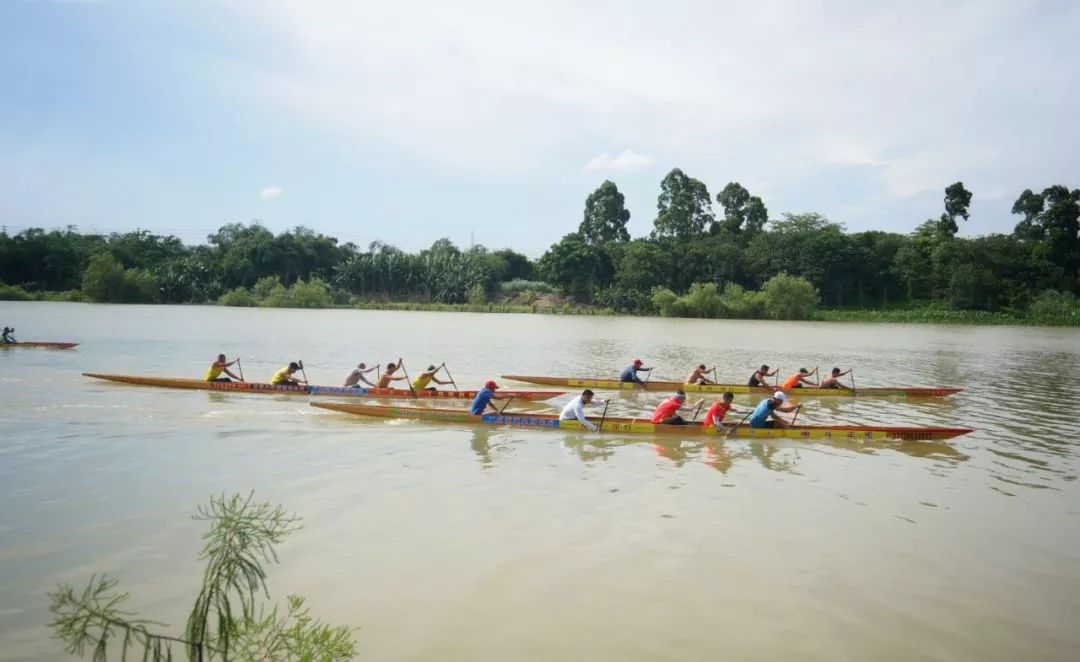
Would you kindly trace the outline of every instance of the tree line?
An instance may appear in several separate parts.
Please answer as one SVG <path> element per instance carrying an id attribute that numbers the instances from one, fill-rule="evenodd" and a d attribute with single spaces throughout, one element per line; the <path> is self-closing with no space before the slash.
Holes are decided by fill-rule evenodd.
<path id="1" fill-rule="evenodd" d="M 818 304 L 831 308 L 883 309 L 931 305 L 957 310 L 1022 312 L 1051 298 L 1069 308 L 1080 291 L 1080 190 L 1059 186 L 1021 192 L 1011 210 L 1019 217 L 1013 233 L 958 238 L 959 223 L 968 222 L 972 193 L 959 181 L 945 188 L 941 215 L 914 226 L 910 233 L 874 231 L 851 232 L 817 213 L 784 214 L 772 219 L 763 201 L 737 182 L 729 182 L 713 199 L 705 183 L 675 168 L 662 179 L 651 233 L 634 239 L 626 228 L 631 216 L 615 183 L 606 180 L 586 199 L 581 223 L 535 261 L 511 249 L 459 248 L 445 238 L 414 254 L 377 241 L 363 249 L 301 227 L 276 235 L 257 223 L 224 225 L 202 245 L 187 246 L 175 237 L 141 231 L 104 235 L 35 228 L 13 235 L 0 231 L 0 278 L 5 298 L 37 297 L 44 292 L 71 292 L 71 297 L 94 301 L 253 304 L 269 299 L 289 305 L 327 305 L 361 300 L 422 301 L 451 304 L 489 300 L 516 287 L 540 292 L 549 285 L 580 303 L 621 312 L 712 317 L 803 317 Z"/>

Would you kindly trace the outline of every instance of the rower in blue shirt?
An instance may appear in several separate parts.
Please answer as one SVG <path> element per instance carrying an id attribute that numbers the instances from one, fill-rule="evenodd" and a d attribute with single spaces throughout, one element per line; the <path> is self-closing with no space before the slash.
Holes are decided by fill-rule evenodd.
<path id="1" fill-rule="evenodd" d="M 633 363 L 624 370 L 620 376 L 620 382 L 630 382 L 640 384 L 645 384 L 637 375 L 638 372 L 650 372 L 653 368 L 643 367 L 641 359 L 634 359 Z"/>
<path id="2" fill-rule="evenodd" d="M 763 400 L 759 403 L 750 417 L 749 424 L 751 428 L 782 428 L 790 426 L 791 422 L 778 415 L 777 411 L 788 412 L 797 409 L 800 405 L 788 402 L 786 395 L 780 391 L 776 391 L 772 397 Z"/>
<path id="3" fill-rule="evenodd" d="M 478 392 L 470 408 L 470 414 L 475 415 L 483 415 L 488 408 L 496 413 L 500 413 L 492 402 L 495 399 L 500 399 L 495 392 L 499 387 L 495 381 L 489 380 L 485 385 L 485 387 Z"/>

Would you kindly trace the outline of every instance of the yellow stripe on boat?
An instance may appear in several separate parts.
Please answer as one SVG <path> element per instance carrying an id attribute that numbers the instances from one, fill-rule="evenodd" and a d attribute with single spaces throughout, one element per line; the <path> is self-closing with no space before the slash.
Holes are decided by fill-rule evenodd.
<path id="1" fill-rule="evenodd" d="M 554 429 L 581 432 L 587 429 L 578 420 L 561 420 L 555 415 L 544 414 L 514 413 L 474 415 L 462 410 L 325 402 L 311 402 L 313 407 L 369 417 L 417 419 L 436 423 L 467 424 Z M 846 425 L 824 426 L 802 425 L 785 428 L 752 428 L 744 424 L 735 431 L 734 436 L 750 438 L 778 438 L 826 440 L 835 439 L 848 439 L 868 441 L 882 440 L 933 441 L 949 439 L 972 432 L 971 428 L 884 426 L 856 426 Z M 636 419 L 617 417 L 605 417 L 602 423 L 602 431 L 627 434 L 694 436 L 721 436 L 715 427 L 698 424 L 680 426 L 652 424 L 648 419 Z M 593 424 L 601 425 L 600 417 L 592 417 Z M 728 430 L 736 424 L 729 423 Z"/>

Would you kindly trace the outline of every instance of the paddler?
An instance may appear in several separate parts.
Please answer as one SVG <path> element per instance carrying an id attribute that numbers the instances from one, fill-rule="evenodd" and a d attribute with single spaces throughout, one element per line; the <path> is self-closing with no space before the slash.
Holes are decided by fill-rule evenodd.
<path id="1" fill-rule="evenodd" d="M 705 364 L 700 364 L 689 374 L 685 381 L 686 384 L 699 385 L 715 384 L 716 382 L 705 377 L 706 374 L 715 372 L 716 368 L 706 369 Z"/>
<path id="2" fill-rule="evenodd" d="M 668 425 L 687 425 L 689 422 L 682 418 L 677 412 L 684 406 L 687 397 L 685 391 L 679 390 L 674 395 L 660 403 L 656 408 L 651 418 L 651 422 L 655 424 Z M 699 404 L 702 400 L 698 400 L 694 405 Z"/>
<path id="3" fill-rule="evenodd" d="M 3 329 L 2 335 L 0 335 L 0 342 L 7 344 L 14 343 L 16 342 L 14 335 L 15 329 L 5 326 Z"/>
<path id="4" fill-rule="evenodd" d="M 634 359 L 631 365 L 626 368 L 620 375 L 620 382 L 628 382 L 640 384 L 645 384 L 638 376 L 637 373 L 642 372 L 649 372 L 653 369 L 649 367 L 643 367 L 643 362 L 639 359 Z"/>
<path id="5" fill-rule="evenodd" d="M 778 368 L 770 372 L 768 365 L 762 365 L 759 369 L 752 374 L 748 381 L 748 386 L 753 387 L 763 387 L 767 388 L 771 385 L 767 384 L 766 378 L 774 376 L 778 373 Z"/>
<path id="6" fill-rule="evenodd" d="M 788 402 L 787 397 L 781 392 L 777 390 L 772 397 L 762 400 L 754 410 L 748 421 L 751 428 L 781 428 L 788 427 L 791 423 L 776 413 L 779 412 L 789 412 L 797 409 L 799 405 Z"/>
<path id="7" fill-rule="evenodd" d="M 843 389 L 850 388 L 845 384 L 841 383 L 839 380 L 840 377 L 847 375 L 851 372 L 851 369 L 841 372 L 838 367 L 834 367 L 831 371 L 830 375 L 822 380 L 820 384 L 820 388 Z"/>
<path id="8" fill-rule="evenodd" d="M 362 380 L 367 386 L 376 386 L 363 376 L 378 369 L 377 365 L 368 368 L 365 363 L 361 362 L 357 366 L 348 376 L 343 386 L 344 388 L 357 387 Z"/>
<path id="9" fill-rule="evenodd" d="M 704 427 L 714 427 L 718 430 L 724 430 L 723 421 L 727 413 L 733 409 L 734 394 L 730 391 L 724 393 L 721 399 L 712 404 L 706 413 L 705 419 L 703 423 Z"/>
<path id="10" fill-rule="evenodd" d="M 413 390 L 418 391 L 426 390 L 432 392 L 438 391 L 436 387 L 429 385 L 433 382 L 439 385 L 448 385 L 453 382 L 440 380 L 435 375 L 445 366 L 445 362 L 439 366 L 429 365 L 427 369 L 415 378 L 412 383 Z"/>
<path id="11" fill-rule="evenodd" d="M 294 377 L 295 373 L 301 370 L 300 365 L 296 362 L 290 362 L 287 366 L 275 372 L 270 382 L 273 385 L 282 385 L 297 386 L 303 383 L 306 384 L 306 381 Z"/>
<path id="12" fill-rule="evenodd" d="M 490 380 L 485 383 L 484 389 L 479 390 L 470 407 L 470 414 L 475 415 L 483 415 L 489 408 L 496 413 L 500 413 L 491 400 L 503 399 L 495 393 L 499 387 L 495 381 Z"/>
<path id="13" fill-rule="evenodd" d="M 817 369 L 810 371 L 805 368 L 800 368 L 798 372 L 788 377 L 782 384 L 781 389 L 786 390 L 794 388 L 802 388 L 804 384 L 808 386 L 817 387 L 818 384 L 808 379 L 809 375 L 816 374 Z"/>
<path id="14" fill-rule="evenodd" d="M 594 403 L 597 404 L 603 404 L 603 400 L 594 398 L 593 390 L 585 389 L 580 396 L 574 398 L 563 409 L 559 416 L 560 420 L 577 420 L 591 432 L 598 432 L 598 427 L 586 419 L 584 406 Z"/>
<path id="15" fill-rule="evenodd" d="M 407 379 L 405 376 L 397 377 L 393 374 L 399 369 L 403 362 L 403 360 L 400 356 L 397 363 L 388 363 L 385 370 L 377 381 L 376 386 L 378 388 L 390 388 L 391 381 L 403 381 Z"/>
<path id="16" fill-rule="evenodd" d="M 239 359 L 231 361 L 227 361 L 225 354 L 219 354 L 216 359 L 207 370 L 204 376 L 204 381 L 211 382 L 228 382 L 235 380 L 242 382 L 244 380 L 233 373 L 227 368 L 237 363 Z M 221 377 L 222 373 L 229 375 L 226 377 Z"/>

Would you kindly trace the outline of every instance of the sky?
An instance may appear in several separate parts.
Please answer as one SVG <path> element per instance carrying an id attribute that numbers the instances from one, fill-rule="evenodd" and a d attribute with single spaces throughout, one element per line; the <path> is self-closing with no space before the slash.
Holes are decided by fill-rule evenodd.
<path id="1" fill-rule="evenodd" d="M 651 231 L 661 179 L 675 166 L 706 183 L 713 198 L 731 180 L 763 198 L 773 219 L 786 212 L 818 212 L 850 229 L 906 232 L 942 211 L 943 188 L 960 179 L 975 195 L 964 235 L 1012 231 L 1011 205 L 1021 191 L 1059 184 L 1080 187 L 1080 49 L 1080 3 L 1024 1 L 641 2 L 245 1 L 0 0 L 0 224 L 9 230 L 74 225 L 85 232 L 148 229 L 198 243 L 222 224 L 257 219 L 275 232 L 300 225 L 365 246 L 376 239 L 415 251 L 441 237 L 518 250 L 535 257 L 580 223 L 586 196 L 608 178 L 626 195 L 634 237 Z"/>

